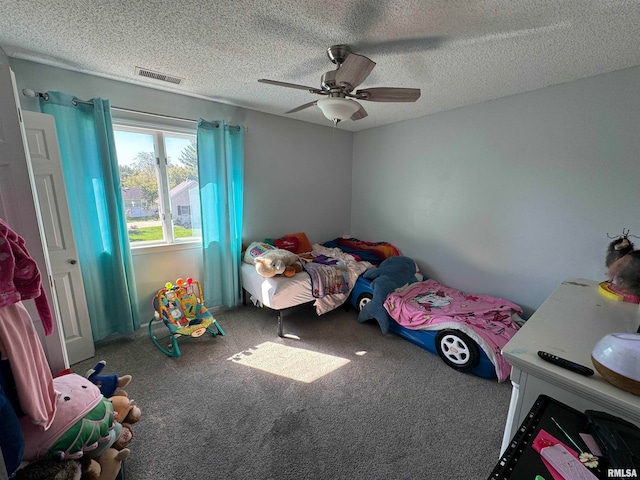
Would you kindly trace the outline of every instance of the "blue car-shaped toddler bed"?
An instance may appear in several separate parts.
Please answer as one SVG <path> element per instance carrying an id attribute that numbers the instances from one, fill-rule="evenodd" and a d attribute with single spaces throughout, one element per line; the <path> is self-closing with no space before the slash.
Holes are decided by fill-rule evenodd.
<path id="1" fill-rule="evenodd" d="M 390 311 L 392 319 L 389 323 L 389 331 L 440 357 L 447 365 L 456 370 L 471 373 L 484 378 L 492 379 L 497 378 L 500 382 L 507 379 L 510 368 L 502 358 L 498 346 L 489 344 L 476 332 L 489 326 L 483 322 L 477 322 L 473 319 L 476 324 L 464 320 L 465 316 L 457 316 L 449 321 L 430 326 L 422 326 L 418 328 L 409 328 L 397 322 L 393 315 Z M 351 304 L 359 313 L 373 297 L 373 290 L 371 286 L 371 281 L 361 276 L 355 284 L 350 297 Z M 510 325 L 502 335 L 508 335 L 514 333 L 522 322 L 517 311 L 513 311 L 510 319 L 504 319 L 505 325 Z M 419 291 L 423 287 L 433 289 L 434 281 L 411 284 L 415 291 Z M 488 322 L 499 331 L 503 330 L 502 323 Z M 387 296 L 387 302 L 396 293 Z M 419 298 L 419 295 L 412 295 Z"/>

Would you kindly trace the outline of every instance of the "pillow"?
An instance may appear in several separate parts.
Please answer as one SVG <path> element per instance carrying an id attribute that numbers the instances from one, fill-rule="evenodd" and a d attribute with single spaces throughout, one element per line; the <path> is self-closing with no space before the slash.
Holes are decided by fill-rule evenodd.
<path id="1" fill-rule="evenodd" d="M 283 239 L 292 243 L 297 243 L 297 246 L 295 250 L 290 250 L 297 254 L 310 252 L 313 250 L 312 246 L 304 232 L 298 232 L 300 233 L 289 234 L 284 236 Z"/>
<path id="2" fill-rule="evenodd" d="M 297 253 L 300 244 L 297 238 L 290 237 L 281 238 L 274 241 L 274 244 L 277 248 L 287 250 L 293 253 Z"/>
<path id="3" fill-rule="evenodd" d="M 245 251 L 243 259 L 245 263 L 255 264 L 254 259 L 258 256 L 270 250 L 277 249 L 274 246 L 263 242 L 252 242 Z"/>

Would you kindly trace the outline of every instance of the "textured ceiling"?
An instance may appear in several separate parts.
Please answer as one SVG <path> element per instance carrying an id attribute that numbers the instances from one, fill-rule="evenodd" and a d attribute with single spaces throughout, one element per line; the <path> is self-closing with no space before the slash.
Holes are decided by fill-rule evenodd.
<path id="1" fill-rule="evenodd" d="M 0 45 L 9 56 L 208 99 L 278 115 L 297 106 L 321 98 L 305 91 L 257 83 L 260 77 L 319 88 L 321 74 L 335 68 L 326 55 L 327 46 L 345 44 L 378 64 L 360 87 L 414 87 L 423 90 L 417 103 L 387 103 L 361 102 L 370 115 L 362 120 L 341 122 L 338 128 L 357 131 L 633 66 L 640 65 L 640 1 L 615 0 L 486 0 L 482 1 L 426 0 L 381 1 L 353 0 L 313 2 L 306 0 L 223 1 L 165 0 L 1 0 L 0 5 Z M 177 87 L 135 75 L 136 66 L 186 79 Z M 328 126 L 332 124 L 316 106 L 287 116 Z"/>

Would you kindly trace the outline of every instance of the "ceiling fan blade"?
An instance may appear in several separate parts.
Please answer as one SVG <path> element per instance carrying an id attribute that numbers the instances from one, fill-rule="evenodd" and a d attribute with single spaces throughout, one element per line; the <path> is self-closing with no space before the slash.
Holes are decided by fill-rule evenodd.
<path id="1" fill-rule="evenodd" d="M 264 79 L 258 79 L 258 82 L 268 84 L 279 86 L 304 90 L 313 93 L 323 93 L 322 89 L 319 89 L 302 85 L 272 80 Z"/>
<path id="2" fill-rule="evenodd" d="M 349 91 L 361 84 L 369 75 L 375 66 L 377 64 L 365 56 L 352 53 L 350 53 L 335 73 L 335 80 L 338 85 L 347 84 L 352 88 Z"/>
<path id="3" fill-rule="evenodd" d="M 359 109 L 349 118 L 354 121 L 362 119 L 368 116 L 368 114 L 362 105 L 357 102 L 359 106 Z"/>
<path id="4" fill-rule="evenodd" d="M 356 91 L 356 96 L 359 100 L 363 100 L 377 102 L 414 102 L 418 100 L 421 94 L 421 89 L 411 88 L 378 87 L 379 88 L 370 88 Z"/>
<path id="5" fill-rule="evenodd" d="M 317 105 L 317 101 L 313 101 L 299 106 L 284 113 L 287 114 L 294 113 L 313 106 Z"/>

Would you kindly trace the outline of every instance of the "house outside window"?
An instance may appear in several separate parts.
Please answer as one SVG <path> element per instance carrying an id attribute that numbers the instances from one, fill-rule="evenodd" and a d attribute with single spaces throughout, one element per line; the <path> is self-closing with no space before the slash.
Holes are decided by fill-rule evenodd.
<path id="1" fill-rule="evenodd" d="M 199 205 L 199 189 L 198 182 L 190 179 L 184 181 L 172 188 L 170 192 L 172 216 L 175 225 L 180 225 L 186 228 L 193 228 L 201 230 L 199 210 L 192 216 L 192 210 L 191 206 L 195 204 Z"/>
<path id="2" fill-rule="evenodd" d="M 158 128 L 121 125 L 114 122 L 114 135 L 119 166 L 123 200 L 130 243 L 134 247 L 199 241 L 201 237 L 200 202 L 199 195 L 197 159 L 196 135 L 188 133 Z"/>
<path id="3" fill-rule="evenodd" d="M 185 206 L 181 205 L 177 205 L 178 216 L 189 215 L 190 215 L 190 206 L 188 205 Z"/>

